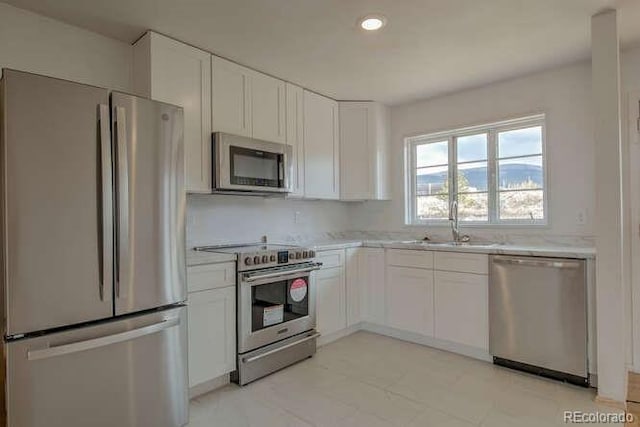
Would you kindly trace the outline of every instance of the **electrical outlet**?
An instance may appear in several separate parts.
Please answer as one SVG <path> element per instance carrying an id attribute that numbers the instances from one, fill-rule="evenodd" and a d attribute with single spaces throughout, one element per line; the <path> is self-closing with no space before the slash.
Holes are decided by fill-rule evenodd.
<path id="1" fill-rule="evenodd" d="M 586 210 L 582 209 L 579 209 L 576 214 L 576 224 L 580 226 L 586 225 L 587 221 L 587 217 Z"/>
<path id="2" fill-rule="evenodd" d="M 303 217 L 302 212 L 298 211 L 295 211 L 294 214 L 294 223 L 296 224 L 300 224 L 302 223 L 304 218 Z"/>

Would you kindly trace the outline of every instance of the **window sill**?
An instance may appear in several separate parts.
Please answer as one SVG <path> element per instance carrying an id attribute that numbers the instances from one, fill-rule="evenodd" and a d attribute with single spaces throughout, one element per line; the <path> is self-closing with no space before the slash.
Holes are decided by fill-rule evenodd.
<path id="1" fill-rule="evenodd" d="M 493 223 L 467 223 L 459 222 L 459 228 L 463 229 L 471 228 L 476 229 L 535 229 L 542 230 L 551 228 L 551 226 L 548 222 L 544 223 L 535 223 L 531 224 L 523 223 L 503 223 L 499 224 Z M 412 228 L 450 228 L 449 222 L 411 223 L 405 223 L 405 227 Z"/>

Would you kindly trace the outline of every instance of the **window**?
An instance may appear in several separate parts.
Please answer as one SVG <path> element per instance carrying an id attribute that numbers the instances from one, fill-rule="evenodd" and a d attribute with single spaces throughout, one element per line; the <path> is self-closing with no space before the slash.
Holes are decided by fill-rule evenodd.
<path id="1" fill-rule="evenodd" d="M 406 172 L 407 184 L 406 223 L 411 224 L 435 224 L 448 222 L 450 206 L 455 199 L 458 203 L 459 220 L 468 224 L 524 224 L 545 225 L 547 221 L 544 145 L 544 114 L 530 117 L 427 135 L 406 138 Z"/>

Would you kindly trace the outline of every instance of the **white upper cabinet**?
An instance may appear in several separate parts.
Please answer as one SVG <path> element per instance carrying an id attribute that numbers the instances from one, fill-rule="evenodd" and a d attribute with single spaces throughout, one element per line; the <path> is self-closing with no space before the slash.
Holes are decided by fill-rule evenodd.
<path id="1" fill-rule="evenodd" d="M 136 93 L 156 100 L 180 106 L 184 109 L 184 132 L 186 169 L 186 187 L 188 192 L 211 192 L 211 97 L 210 93 L 211 75 L 211 55 L 206 52 L 153 32 L 148 32 L 134 44 L 134 89 Z"/>
<path id="2" fill-rule="evenodd" d="M 252 137 L 263 140 L 280 143 L 285 143 L 286 139 L 286 115 L 285 82 L 269 76 L 256 72 L 251 72 L 251 101 Z"/>
<path id="3" fill-rule="evenodd" d="M 286 105 L 285 82 L 216 56 L 212 56 L 212 82 L 211 86 L 212 108 L 212 127 L 214 132 L 219 131 L 279 143 L 286 143 Z"/>
<path id="4" fill-rule="evenodd" d="M 212 113 L 212 128 L 214 132 L 221 132 L 250 137 L 252 133 L 251 122 L 251 70 L 229 61 L 216 56 L 211 56 L 211 87 Z"/>
<path id="5" fill-rule="evenodd" d="M 390 200 L 389 183 L 389 146 L 390 142 L 389 127 L 389 109 L 381 104 L 373 102 L 340 102 L 340 200 Z"/>
<path id="6" fill-rule="evenodd" d="M 338 103 L 332 99 L 304 90 L 304 177 L 305 197 L 316 199 L 339 199 L 340 195 L 339 180 L 340 175 L 339 166 L 339 120 Z"/>
<path id="7" fill-rule="evenodd" d="M 287 196 L 292 197 L 304 197 L 304 140 L 303 136 L 304 114 L 303 102 L 304 92 L 302 88 L 287 82 L 285 87 L 286 99 L 286 143 L 292 146 L 292 174 L 291 178 L 292 184 L 292 192 Z"/>

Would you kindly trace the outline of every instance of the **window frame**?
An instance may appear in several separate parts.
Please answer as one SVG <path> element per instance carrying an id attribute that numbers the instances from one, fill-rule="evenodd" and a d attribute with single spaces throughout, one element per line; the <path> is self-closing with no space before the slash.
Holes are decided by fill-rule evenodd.
<path id="1" fill-rule="evenodd" d="M 404 138 L 405 158 L 404 168 L 405 178 L 405 224 L 420 226 L 448 226 L 449 219 L 438 219 L 420 220 L 417 215 L 417 164 L 416 147 L 420 145 L 437 142 L 448 141 L 448 147 L 449 207 L 458 194 L 458 182 L 457 139 L 461 137 L 486 133 L 487 137 L 487 180 L 488 214 L 487 221 L 460 221 L 461 225 L 476 227 L 548 227 L 550 223 L 550 215 L 548 203 L 549 195 L 546 142 L 546 115 L 542 113 L 514 119 L 499 121 L 481 125 L 464 127 L 446 131 L 409 136 Z M 498 165 L 500 160 L 516 158 L 536 157 L 542 155 L 542 166 L 543 215 L 543 219 L 500 219 L 499 210 L 499 198 Z M 527 128 L 541 126 L 541 153 L 527 156 L 512 156 L 502 159 L 498 157 L 498 133 Z M 513 190 L 517 191 L 531 191 L 529 190 Z M 479 162 L 484 160 L 472 161 Z"/>

